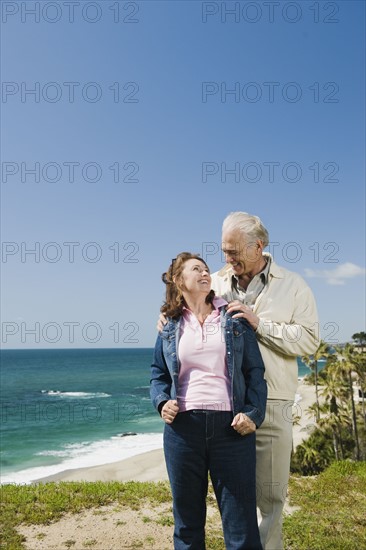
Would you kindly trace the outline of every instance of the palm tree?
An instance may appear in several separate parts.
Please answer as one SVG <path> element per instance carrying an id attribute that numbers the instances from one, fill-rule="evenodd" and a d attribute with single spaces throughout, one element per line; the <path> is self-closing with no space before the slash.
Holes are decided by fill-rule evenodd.
<path id="1" fill-rule="evenodd" d="M 300 445 L 305 450 L 304 454 L 303 459 L 305 465 L 309 465 L 313 462 L 317 462 L 319 455 L 318 451 L 311 446 L 305 441 Z"/>
<path id="2" fill-rule="evenodd" d="M 325 413 L 319 421 L 319 429 L 324 433 L 330 430 L 332 434 L 333 444 L 333 448 L 336 460 L 345 459 L 345 452 L 342 432 L 342 428 L 346 427 L 350 427 L 350 416 L 344 408 L 337 405 L 334 395 L 329 402 L 323 405 L 322 410 Z"/>
<path id="3" fill-rule="evenodd" d="M 366 430 L 366 414 L 365 405 L 366 383 L 366 355 L 365 351 L 360 353 L 355 353 L 353 357 L 353 368 L 358 378 L 358 383 L 360 388 L 361 406 L 362 414 L 364 425 Z"/>
<path id="4" fill-rule="evenodd" d="M 356 460 L 360 460 L 360 446 L 358 434 L 357 421 L 356 409 L 354 399 L 352 372 L 356 372 L 355 359 L 355 350 L 353 345 L 347 343 L 344 348 L 336 348 L 336 351 L 341 360 L 340 364 L 347 378 L 352 412 L 352 424 L 355 442 L 356 452 Z"/>
<path id="5" fill-rule="evenodd" d="M 345 415 L 342 406 L 342 402 L 347 401 L 348 393 L 348 387 L 344 378 L 343 362 L 337 360 L 337 356 L 333 356 L 327 367 L 327 376 L 323 382 L 323 386 L 320 393 L 324 399 L 324 404 L 321 409 L 324 415 L 318 422 L 320 428 L 324 430 L 329 428 L 333 435 L 333 444 L 336 460 L 339 460 L 339 446 L 343 457 L 343 449 L 342 432 L 341 428 L 349 423 L 349 416 Z"/>
<path id="6" fill-rule="evenodd" d="M 307 416 L 314 421 L 314 420 L 316 421 L 317 414 L 321 411 L 321 407 L 320 407 L 319 403 L 313 403 L 313 404 L 309 406 L 306 410 Z"/>
<path id="7" fill-rule="evenodd" d="M 301 360 L 314 372 L 315 384 L 316 408 L 316 421 L 319 422 L 320 417 L 320 413 L 318 389 L 318 361 L 321 359 L 328 359 L 331 354 L 331 349 L 329 345 L 325 341 L 321 340 L 318 348 L 313 355 L 307 355 L 302 357 Z"/>
<path id="8" fill-rule="evenodd" d="M 366 345 L 366 332 L 359 332 L 352 335 L 352 339 L 362 348 Z"/>
<path id="9" fill-rule="evenodd" d="M 294 459 L 294 464 L 297 469 L 301 471 L 302 475 L 307 475 L 318 474 L 331 463 L 333 459 L 332 448 L 327 437 L 317 430 L 310 437 L 310 438 L 302 442 L 296 449 L 296 453 Z"/>

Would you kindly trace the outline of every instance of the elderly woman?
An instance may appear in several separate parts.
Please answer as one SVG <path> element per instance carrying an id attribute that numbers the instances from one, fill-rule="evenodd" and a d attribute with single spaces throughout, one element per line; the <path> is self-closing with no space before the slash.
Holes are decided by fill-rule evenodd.
<path id="1" fill-rule="evenodd" d="M 169 320 L 157 338 L 151 372 L 151 400 L 165 422 L 164 435 L 164 453 L 173 496 L 174 528 L 174 549 L 201 550 L 205 548 L 206 499 L 209 472 L 220 511 L 227 550 L 261 549 L 256 512 L 255 471 L 255 431 L 264 419 L 267 393 L 263 363 L 253 330 L 246 320 L 227 314 L 225 310 L 226 301 L 215 296 L 211 289 L 211 279 L 208 266 L 198 255 L 182 252 L 172 263 L 163 277 L 166 287 L 166 300 L 161 310 Z"/>

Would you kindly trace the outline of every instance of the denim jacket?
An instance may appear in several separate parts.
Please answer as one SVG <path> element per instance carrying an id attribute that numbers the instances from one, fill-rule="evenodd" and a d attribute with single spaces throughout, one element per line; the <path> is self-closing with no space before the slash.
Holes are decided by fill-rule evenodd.
<path id="1" fill-rule="evenodd" d="M 264 379 L 264 364 L 259 350 L 254 331 L 245 319 L 233 319 L 231 315 L 227 314 L 224 307 L 220 307 L 221 329 L 225 337 L 226 349 L 226 358 L 229 376 L 231 383 L 231 399 L 233 415 L 243 411 L 259 428 L 264 419 L 267 395 L 267 385 Z M 178 352 L 181 318 L 177 320 L 169 319 L 162 332 L 158 335 L 155 347 L 153 362 L 151 366 L 150 394 L 153 405 L 158 410 L 160 404 L 171 399 L 176 399 L 180 365 L 178 357 Z"/>

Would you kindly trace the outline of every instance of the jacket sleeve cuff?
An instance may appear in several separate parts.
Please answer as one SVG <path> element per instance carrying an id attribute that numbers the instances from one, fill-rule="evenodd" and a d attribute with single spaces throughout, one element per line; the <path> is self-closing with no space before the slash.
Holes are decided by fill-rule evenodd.
<path id="1" fill-rule="evenodd" d="M 160 415 L 161 413 L 161 409 L 163 406 L 170 398 L 171 397 L 166 394 L 159 394 L 154 400 L 154 406 L 159 413 Z"/>
<path id="2" fill-rule="evenodd" d="M 168 400 L 164 400 L 160 402 L 157 408 L 158 411 L 161 417 L 161 412 L 163 407 L 167 401 Z"/>
<path id="3" fill-rule="evenodd" d="M 260 411 L 259 409 L 248 406 L 244 406 L 242 412 L 244 412 L 248 418 L 254 422 L 258 429 L 263 422 L 265 417 L 265 411 Z"/>

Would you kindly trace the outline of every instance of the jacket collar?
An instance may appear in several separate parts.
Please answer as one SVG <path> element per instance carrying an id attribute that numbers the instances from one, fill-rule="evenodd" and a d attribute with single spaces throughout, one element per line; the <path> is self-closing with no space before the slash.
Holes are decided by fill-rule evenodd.
<path id="1" fill-rule="evenodd" d="M 168 322 L 164 326 L 162 331 L 162 335 L 164 336 L 170 335 L 175 332 L 179 330 L 182 318 L 182 316 L 177 319 L 168 318 Z M 218 309 L 220 312 L 220 322 L 222 327 L 226 326 L 225 325 L 226 313 L 226 308 L 227 302 L 223 300 L 221 305 L 218 305 Z M 221 298 L 220 301 L 221 303 Z"/>

